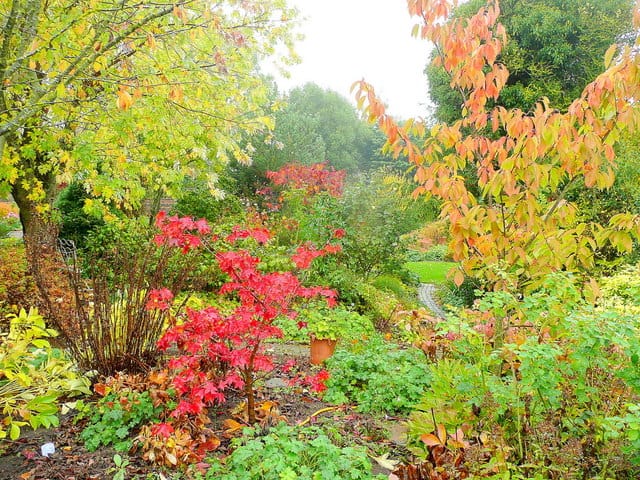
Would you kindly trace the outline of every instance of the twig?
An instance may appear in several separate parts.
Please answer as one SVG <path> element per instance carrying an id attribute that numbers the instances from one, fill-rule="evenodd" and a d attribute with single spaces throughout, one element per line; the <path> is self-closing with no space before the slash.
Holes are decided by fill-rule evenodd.
<path id="1" fill-rule="evenodd" d="M 321 414 L 326 412 L 338 410 L 342 408 L 341 406 L 335 406 L 333 407 L 326 407 L 319 410 L 310 415 L 305 419 L 296 425 L 300 427 L 305 425 L 311 421 L 311 419 Z"/>

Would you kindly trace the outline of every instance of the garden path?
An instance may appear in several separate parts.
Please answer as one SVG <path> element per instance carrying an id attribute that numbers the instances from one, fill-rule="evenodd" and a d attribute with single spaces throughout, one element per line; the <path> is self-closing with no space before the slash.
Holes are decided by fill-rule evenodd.
<path id="1" fill-rule="evenodd" d="M 420 302 L 432 311 L 434 315 L 440 318 L 446 318 L 446 314 L 440 306 L 435 299 L 434 294 L 436 289 L 436 285 L 432 284 L 424 283 L 420 283 L 418 290 L 418 295 Z"/>

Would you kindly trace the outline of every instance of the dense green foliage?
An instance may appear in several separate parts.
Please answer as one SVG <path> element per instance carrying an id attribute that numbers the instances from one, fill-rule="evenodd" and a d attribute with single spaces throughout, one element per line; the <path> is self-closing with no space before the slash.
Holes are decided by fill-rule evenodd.
<path id="1" fill-rule="evenodd" d="M 61 224 L 59 234 L 60 238 L 72 240 L 78 248 L 84 247 L 87 235 L 97 227 L 105 224 L 104 221 L 99 217 L 86 212 L 84 209 L 84 205 L 89 196 L 81 183 L 75 182 L 64 189 L 60 194 L 55 203 L 55 207 L 61 215 Z"/>
<path id="2" fill-rule="evenodd" d="M 510 75 L 497 103 L 508 108 L 519 108 L 527 112 L 543 96 L 549 98 L 552 107 L 564 110 L 603 69 L 602 59 L 607 48 L 613 43 L 630 41 L 624 37 L 631 32 L 631 0 L 602 0 L 595 2 L 585 2 L 581 0 L 533 0 L 525 2 L 517 0 L 504 0 L 500 2 L 501 14 L 498 20 L 505 26 L 508 36 L 508 41 L 499 59 L 508 68 Z M 460 106 L 463 102 L 461 94 L 449 87 L 450 79 L 442 68 L 431 65 L 426 68 L 430 86 L 429 94 L 436 107 L 436 118 L 440 121 L 451 122 L 460 118 Z M 469 17 L 487 2 L 481 0 L 473 0 L 459 6 L 456 15 L 463 18 Z"/>
<path id="3" fill-rule="evenodd" d="M 284 99 L 285 106 L 275 114 L 276 125 L 271 138 L 271 142 L 279 142 L 278 149 L 267 149 L 262 145 L 253 145 L 256 149 L 254 156 L 256 163 L 264 163 L 273 171 L 287 163 L 297 163 L 310 164 L 320 161 L 326 161 L 333 167 L 350 171 L 370 167 L 367 163 L 381 154 L 375 152 L 382 146 L 383 140 L 368 124 L 360 120 L 352 104 L 345 98 L 336 92 L 324 89 L 313 83 L 308 83 L 289 92 Z"/>
<path id="4" fill-rule="evenodd" d="M 348 446 L 342 447 L 336 446 L 326 434 L 316 427 L 297 428 L 281 424 L 265 432 L 246 429 L 242 438 L 233 441 L 234 451 L 222 462 L 217 459 L 211 459 L 211 466 L 206 475 L 206 479 L 224 478 L 230 480 L 294 480 L 300 478 L 312 480 L 365 480 L 384 477 L 371 475 L 371 463 L 362 449 Z"/>
<path id="5" fill-rule="evenodd" d="M 331 376 L 327 383 L 328 390 L 324 393 L 324 400 L 334 403 L 355 403 L 359 411 L 365 412 L 395 414 L 408 412 L 419 400 L 430 384 L 430 376 L 427 360 L 423 353 L 414 348 L 401 348 L 396 344 L 387 342 L 377 335 L 370 339 L 354 343 L 348 349 L 337 351 L 326 363 Z"/>
<path id="6" fill-rule="evenodd" d="M 0 425 L 0 439 L 7 437 L 14 441 L 21 435 L 21 428 L 27 425 L 34 429 L 41 427 L 48 428 L 59 424 L 59 402 L 62 398 L 89 394 L 89 381 L 78 373 L 74 366 L 66 356 L 64 351 L 51 345 L 50 339 L 57 336 L 57 332 L 46 327 L 44 318 L 34 308 L 28 312 L 21 310 L 17 315 L 9 314 L 10 326 L 9 332 L 0 336 Z"/>
<path id="7" fill-rule="evenodd" d="M 88 416 L 88 422 L 80 435 L 88 451 L 94 451 L 101 446 L 112 446 L 116 451 L 125 452 L 130 450 L 133 445 L 132 435 L 142 426 L 158 420 L 159 415 L 167 406 L 161 406 L 155 407 L 149 392 L 117 391 L 108 394 L 100 399 L 96 404 L 86 407 L 86 411 L 81 413 L 80 417 Z"/>
<path id="8" fill-rule="evenodd" d="M 530 472 L 562 479 L 571 472 L 583 471 L 595 477 L 633 478 L 637 471 L 629 463 L 636 455 L 633 449 L 634 435 L 626 436 L 626 427 L 636 422 L 634 405 L 640 388 L 637 365 L 640 352 L 637 317 L 606 308 L 594 308 L 583 300 L 570 277 L 555 274 L 549 278 L 541 289 L 520 299 L 505 292 L 488 293 L 479 304 L 479 310 L 462 312 L 439 326 L 439 336 L 450 339 L 442 344 L 442 357 L 430 367 L 431 385 L 411 417 L 410 428 L 414 451 L 426 453 L 429 449 L 417 439 L 442 423 L 449 432 L 461 428 L 488 436 L 484 444 L 493 448 L 494 461 L 503 463 L 500 468 L 517 469 L 516 465 L 529 464 Z M 498 450 L 506 446 L 511 453 L 500 461 Z M 504 338 L 499 338 L 498 321 L 503 324 Z M 567 454 L 578 443 L 578 451 Z"/>
<path id="9" fill-rule="evenodd" d="M 208 185 L 204 182 L 193 179 L 186 180 L 184 184 L 183 189 L 172 211 L 181 216 L 188 216 L 199 219 L 203 218 L 213 224 L 224 221 L 228 223 L 240 219 L 243 213 L 243 206 L 240 199 L 234 194 L 235 186 L 233 179 L 227 176 L 219 178 L 218 188 L 221 193 L 217 197 L 213 195 Z"/>
<path id="10" fill-rule="evenodd" d="M 329 308 L 321 304 L 313 304 L 308 307 L 300 310 L 296 320 L 303 323 L 308 334 L 318 339 L 322 339 L 339 340 L 344 343 L 359 340 L 374 333 L 373 325 L 370 318 L 363 316 L 356 312 L 349 310 L 341 305 Z"/>

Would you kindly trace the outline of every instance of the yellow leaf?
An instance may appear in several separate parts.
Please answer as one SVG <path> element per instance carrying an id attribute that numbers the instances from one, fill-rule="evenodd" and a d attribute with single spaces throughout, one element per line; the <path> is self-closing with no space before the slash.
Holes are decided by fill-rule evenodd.
<path id="1" fill-rule="evenodd" d="M 400 462 L 397 460 L 388 459 L 389 453 L 386 453 L 382 455 L 377 457 L 372 457 L 379 465 L 386 469 L 391 471 L 395 470 L 395 469 Z"/>
<path id="2" fill-rule="evenodd" d="M 454 278 L 453 280 L 456 286 L 461 286 L 464 281 L 464 275 L 462 271 L 461 270 L 457 270 L 454 276 Z"/>
<path id="3" fill-rule="evenodd" d="M 429 433 L 431 434 L 423 434 L 420 438 L 421 441 L 426 445 L 430 447 L 437 446 L 442 444 L 436 435 Z"/>
<path id="4" fill-rule="evenodd" d="M 75 34 L 79 36 L 83 34 L 85 30 L 85 26 L 86 26 L 84 23 L 78 22 L 72 28 Z"/>
<path id="5" fill-rule="evenodd" d="M 20 428 L 16 423 L 12 423 L 10 429 L 10 435 L 9 435 L 11 440 L 16 440 L 19 438 L 20 434 Z"/>
<path id="6" fill-rule="evenodd" d="M 437 434 L 441 444 L 445 444 L 447 440 L 447 436 L 446 427 L 442 424 L 438 424 L 437 427 Z"/>
<path id="7" fill-rule="evenodd" d="M 617 45 L 616 44 L 612 44 L 607 50 L 604 57 L 604 62 L 605 68 L 609 68 L 610 67 L 615 53 L 617 49 Z"/>
<path id="8" fill-rule="evenodd" d="M 66 88 L 64 84 L 65 83 L 61 83 L 57 86 L 56 90 L 56 94 L 60 99 L 60 97 L 64 97 L 66 93 Z"/>
<path id="9" fill-rule="evenodd" d="M 227 419 L 223 422 L 223 426 L 225 429 L 225 433 L 233 433 L 237 431 L 241 430 L 246 426 L 232 419 Z"/>
<path id="10" fill-rule="evenodd" d="M 132 97 L 131 96 L 128 92 L 123 89 L 122 89 L 118 91 L 118 98 L 116 103 L 119 110 L 126 110 L 132 105 L 133 101 Z"/>

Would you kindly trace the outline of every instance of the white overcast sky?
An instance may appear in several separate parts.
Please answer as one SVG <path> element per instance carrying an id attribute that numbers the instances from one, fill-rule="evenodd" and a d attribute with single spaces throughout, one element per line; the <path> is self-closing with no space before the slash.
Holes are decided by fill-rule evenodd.
<path id="1" fill-rule="evenodd" d="M 276 76 L 279 87 L 284 91 L 311 82 L 340 93 L 354 104 L 354 96 L 349 90 L 354 82 L 363 78 L 374 86 L 378 95 L 388 106 L 388 112 L 403 119 L 427 115 L 428 92 L 427 81 L 423 73 L 429 54 L 429 47 L 426 41 L 416 39 L 411 36 L 411 30 L 415 22 L 407 12 L 406 0 L 289 0 L 290 4 L 298 8 L 303 19 L 300 30 L 306 38 L 297 44 L 296 50 L 302 59 L 302 63 L 290 68 L 291 78 L 283 79 Z"/>

